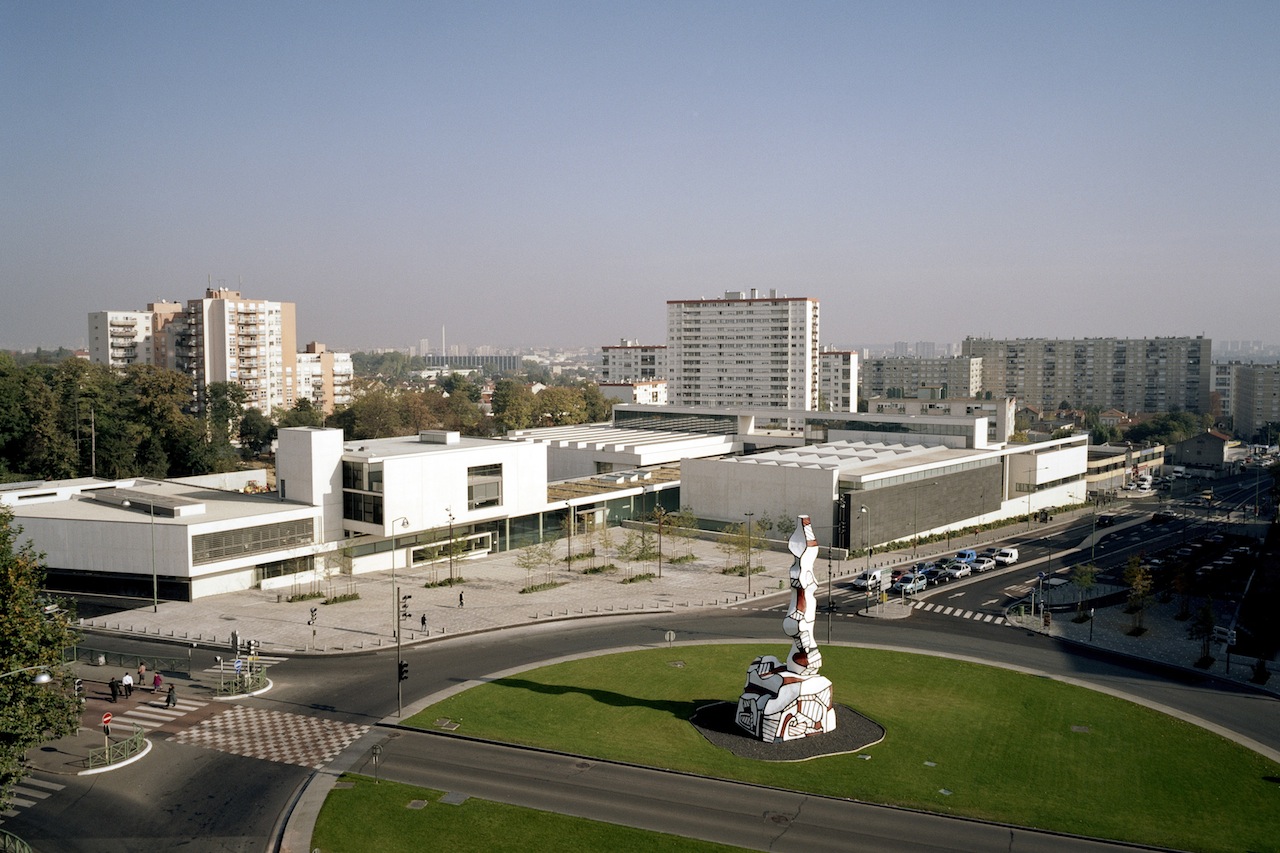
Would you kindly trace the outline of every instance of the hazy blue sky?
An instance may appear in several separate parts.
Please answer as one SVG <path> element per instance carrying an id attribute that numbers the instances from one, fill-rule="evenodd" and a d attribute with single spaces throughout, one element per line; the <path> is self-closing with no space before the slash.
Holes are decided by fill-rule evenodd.
<path id="1" fill-rule="evenodd" d="M 966 336 L 1140 336 L 1206 334 L 1216 339 L 1280 340 L 1280 2 L 683 2 L 223 2 L 177 3 L 0 1 L 0 348 L 83 343 L 88 311 L 141 309 L 147 301 L 201 297 L 211 277 L 252 297 L 297 302 L 299 337 L 349 348 L 437 341 L 443 324 L 451 344 L 581 345 L 665 339 L 665 302 L 755 287 L 821 299 L 823 342 L 957 341 Z"/>

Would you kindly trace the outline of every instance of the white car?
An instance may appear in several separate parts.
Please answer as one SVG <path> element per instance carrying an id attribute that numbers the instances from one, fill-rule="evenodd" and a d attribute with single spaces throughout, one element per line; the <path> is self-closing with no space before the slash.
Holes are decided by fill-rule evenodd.
<path id="1" fill-rule="evenodd" d="M 972 563 L 955 562 L 945 570 L 944 575 L 949 579 L 959 579 L 970 576 L 972 572 Z"/>
<path id="2" fill-rule="evenodd" d="M 988 557 L 980 557 L 971 564 L 973 572 L 982 573 L 995 568 L 997 564 L 995 559 Z"/>

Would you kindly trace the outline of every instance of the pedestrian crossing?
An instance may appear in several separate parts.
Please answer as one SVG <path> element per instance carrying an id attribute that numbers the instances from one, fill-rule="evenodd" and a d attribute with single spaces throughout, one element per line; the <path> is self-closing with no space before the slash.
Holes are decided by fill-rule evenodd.
<path id="1" fill-rule="evenodd" d="M 964 609 L 963 607 L 932 603 L 926 600 L 921 600 L 914 603 L 914 609 L 932 613 L 996 625 L 1008 624 L 1004 617 L 978 611 Z"/>
<path id="2" fill-rule="evenodd" d="M 208 702 L 184 698 L 178 698 L 174 707 L 168 707 L 163 693 L 158 697 L 112 715 L 111 725 L 124 727 L 128 731 L 134 724 L 146 731 L 151 731 L 174 721 L 188 714 L 206 707 Z"/>
<path id="3" fill-rule="evenodd" d="M 65 785 L 30 775 L 23 778 L 12 788 L 8 808 L 0 814 L 0 825 L 7 819 L 18 816 L 20 809 L 29 808 L 36 805 L 41 801 L 64 789 Z"/>
<path id="4" fill-rule="evenodd" d="M 245 657 L 225 659 L 220 665 L 214 665 L 201 670 L 206 674 L 216 676 L 220 674 L 226 677 L 231 677 L 236 674 L 235 661 L 241 661 L 242 670 L 246 665 L 265 669 L 288 660 L 290 658 L 284 657 L 259 654 L 251 659 Z"/>

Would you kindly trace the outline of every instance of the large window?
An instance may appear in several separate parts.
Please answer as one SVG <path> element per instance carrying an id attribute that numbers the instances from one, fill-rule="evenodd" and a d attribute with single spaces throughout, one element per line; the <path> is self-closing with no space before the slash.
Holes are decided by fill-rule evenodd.
<path id="1" fill-rule="evenodd" d="M 383 523 L 383 500 L 381 496 L 346 491 L 343 495 L 343 519 L 347 520 L 380 525 Z"/>
<path id="2" fill-rule="evenodd" d="M 468 508 L 473 510 L 487 507 L 500 506 L 502 502 L 502 464 L 468 467 Z"/>
<path id="3" fill-rule="evenodd" d="M 192 544 L 193 564 L 200 565 L 230 558 L 272 551 L 295 546 L 311 544 L 314 538 L 313 520 L 309 518 L 299 520 L 194 536 Z"/>

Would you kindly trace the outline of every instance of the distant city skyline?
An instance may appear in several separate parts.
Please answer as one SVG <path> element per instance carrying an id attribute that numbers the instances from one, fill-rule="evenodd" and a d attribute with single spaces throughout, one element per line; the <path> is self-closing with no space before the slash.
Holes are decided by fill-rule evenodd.
<path id="1" fill-rule="evenodd" d="M 599 4 L 291 3 L 219 5 L 0 2 L 0 287 L 0 349 L 85 345 L 87 314 L 201 297 L 207 287 L 228 286 L 249 298 L 296 302 L 299 339 L 346 349 L 415 346 L 447 327 L 449 340 L 470 346 L 595 347 L 625 338 L 662 343 L 666 300 L 708 298 L 751 287 L 820 300 L 822 344 L 859 347 L 858 341 L 957 343 L 965 337 L 1205 337 L 1273 344 L 1280 291 L 1280 5 L 1273 2 L 811 3 L 798 6 L 718 2 Z"/>

